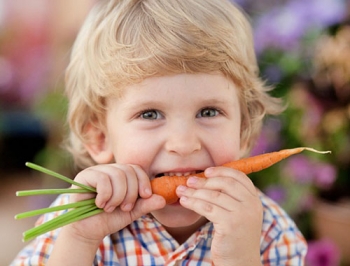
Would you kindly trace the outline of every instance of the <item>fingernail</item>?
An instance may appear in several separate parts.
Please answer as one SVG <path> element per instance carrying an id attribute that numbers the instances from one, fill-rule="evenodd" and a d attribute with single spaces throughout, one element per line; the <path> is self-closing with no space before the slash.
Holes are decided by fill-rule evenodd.
<path id="1" fill-rule="evenodd" d="M 147 195 L 151 195 L 152 193 L 152 191 L 148 188 L 147 187 L 144 191 L 145 194 Z"/>
<path id="2" fill-rule="evenodd" d="M 177 191 L 182 192 L 186 190 L 188 188 L 185 186 L 181 185 L 177 187 Z"/>
<path id="3" fill-rule="evenodd" d="M 211 174 L 212 173 L 214 169 L 211 167 L 210 167 L 206 169 L 205 172 L 207 174 Z"/>
<path id="4" fill-rule="evenodd" d="M 187 182 L 187 184 L 193 184 L 197 183 L 198 179 L 197 177 L 193 176 L 191 178 L 190 176 Z"/>

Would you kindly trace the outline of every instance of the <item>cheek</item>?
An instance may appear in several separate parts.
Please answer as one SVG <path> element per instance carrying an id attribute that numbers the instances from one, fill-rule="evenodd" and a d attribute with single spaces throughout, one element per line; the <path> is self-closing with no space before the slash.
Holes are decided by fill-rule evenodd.
<path id="1" fill-rule="evenodd" d="M 240 158 L 240 141 L 239 132 L 232 132 L 226 135 L 225 135 L 220 138 L 214 138 L 211 142 L 211 148 L 212 157 L 215 158 L 215 164 L 217 165 L 221 165 L 228 162 L 236 160 Z"/>
<path id="2" fill-rule="evenodd" d="M 149 165 L 152 159 L 151 153 L 152 151 L 151 147 L 152 145 L 151 141 L 146 141 L 130 134 L 125 131 L 121 134 L 112 142 L 113 148 L 113 152 L 116 163 L 125 164 L 134 164 L 139 165 L 142 167 Z"/>
<path id="3" fill-rule="evenodd" d="M 240 151 L 239 146 L 234 143 L 231 143 L 231 146 L 230 144 L 226 142 L 226 145 L 223 145 L 222 148 L 217 150 L 216 153 L 215 157 L 216 159 L 216 165 L 222 165 L 228 162 L 238 160 L 240 156 Z"/>

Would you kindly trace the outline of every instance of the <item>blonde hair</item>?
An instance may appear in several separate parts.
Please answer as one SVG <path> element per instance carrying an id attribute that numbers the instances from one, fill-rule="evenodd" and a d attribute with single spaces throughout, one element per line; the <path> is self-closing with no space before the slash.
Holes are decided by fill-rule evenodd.
<path id="1" fill-rule="evenodd" d="M 83 167 L 95 164 L 85 148 L 86 138 L 84 132 L 87 125 L 93 123 L 103 127 L 105 110 L 104 99 L 112 95 L 120 95 L 126 86 L 140 82 L 149 77 L 185 73 L 210 73 L 219 71 L 234 82 L 240 90 L 239 94 L 242 112 L 242 126 L 241 139 L 251 148 L 260 131 L 263 118 L 266 114 L 278 114 L 281 110 L 280 102 L 266 93 L 269 89 L 259 77 L 250 25 L 243 12 L 227 0 L 109 0 L 99 2 L 89 14 L 79 33 L 72 50 L 70 63 L 66 72 L 66 90 L 69 101 L 68 121 L 70 126 L 69 149 L 77 165 Z"/>

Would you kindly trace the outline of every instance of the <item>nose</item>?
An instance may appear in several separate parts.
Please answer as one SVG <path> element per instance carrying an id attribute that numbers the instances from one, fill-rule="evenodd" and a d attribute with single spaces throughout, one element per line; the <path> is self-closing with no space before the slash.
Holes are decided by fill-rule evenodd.
<path id="1" fill-rule="evenodd" d="M 181 156 L 186 156 L 190 155 L 195 152 L 201 150 L 202 146 L 198 133 L 195 126 L 182 123 L 177 126 L 172 128 L 168 130 L 168 135 L 165 147 L 168 152 L 175 153 Z"/>

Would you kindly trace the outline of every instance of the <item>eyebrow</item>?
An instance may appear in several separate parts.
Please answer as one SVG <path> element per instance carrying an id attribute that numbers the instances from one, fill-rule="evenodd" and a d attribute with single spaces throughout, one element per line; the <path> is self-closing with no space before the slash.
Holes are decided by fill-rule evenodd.
<path id="1" fill-rule="evenodd" d="M 148 100 L 141 101 L 135 102 L 136 101 L 131 102 L 133 103 L 132 107 L 136 106 L 140 108 L 150 106 L 160 106 L 160 107 L 168 105 L 166 104 L 168 103 L 161 101 L 156 100 L 158 99 L 152 99 Z M 215 98 L 212 98 L 208 99 L 199 99 L 201 105 L 227 105 L 228 103 L 228 101 L 224 99 Z"/>
<path id="2" fill-rule="evenodd" d="M 210 99 L 205 99 L 201 102 L 203 103 L 206 104 L 227 104 L 228 102 L 228 101 L 224 99 L 212 98 Z"/>
<path id="3" fill-rule="evenodd" d="M 130 107 L 131 108 L 137 107 L 142 109 L 143 107 L 154 106 L 166 106 L 167 104 L 166 102 L 160 101 L 156 99 L 149 99 L 151 100 L 146 99 L 148 100 L 132 101 L 130 102 L 132 103 Z"/>

